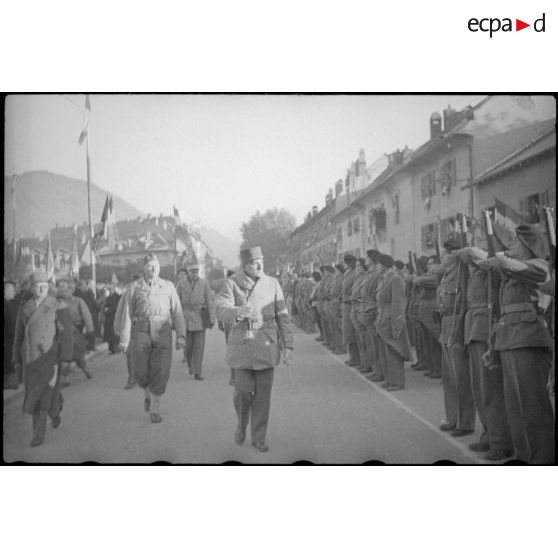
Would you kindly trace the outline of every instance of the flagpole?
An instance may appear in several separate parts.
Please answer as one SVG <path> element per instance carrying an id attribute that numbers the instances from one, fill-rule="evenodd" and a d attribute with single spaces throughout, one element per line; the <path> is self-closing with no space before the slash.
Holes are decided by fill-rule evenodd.
<path id="1" fill-rule="evenodd" d="M 88 141 L 89 133 L 87 133 L 85 137 L 86 145 L 86 153 L 87 175 L 87 184 L 88 206 L 88 214 L 90 234 L 90 255 L 92 278 L 93 281 L 96 285 L 96 274 L 94 254 L 93 247 L 93 238 L 94 234 L 91 217 L 91 205 L 90 196 L 91 182 L 90 159 L 89 154 Z"/>
<path id="2" fill-rule="evenodd" d="M 15 190 L 17 178 L 17 174 L 14 174 L 13 177 L 12 189 L 13 211 L 13 244 L 14 264 L 16 259 L 17 254 L 16 239 L 16 192 Z"/>

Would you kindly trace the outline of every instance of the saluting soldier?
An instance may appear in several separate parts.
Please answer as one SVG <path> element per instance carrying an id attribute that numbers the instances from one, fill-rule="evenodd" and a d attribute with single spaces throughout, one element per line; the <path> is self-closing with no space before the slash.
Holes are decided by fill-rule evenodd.
<path id="1" fill-rule="evenodd" d="M 516 228 L 516 238 L 507 253 L 497 252 L 496 257 L 487 259 L 485 266 L 500 271 L 502 278 L 500 289 L 500 319 L 495 329 L 495 340 L 494 347 L 499 353 L 503 370 L 506 409 L 515 451 L 517 458 L 531 464 L 552 464 L 555 460 L 555 426 L 553 413 L 546 387 L 552 359 L 553 342 L 542 316 L 544 309 L 539 307 L 538 286 L 549 278 L 549 267 L 544 258 L 544 240 L 541 232 L 534 225 L 522 225 Z"/>
<path id="2" fill-rule="evenodd" d="M 443 270 L 435 261 L 434 256 L 427 259 L 427 267 L 426 274 L 415 278 L 413 283 L 420 289 L 418 311 L 418 317 L 424 336 L 426 350 L 428 371 L 424 374 L 432 379 L 442 378 L 442 358 L 441 345 L 439 340 L 440 334 L 440 323 L 437 318 L 438 306 L 438 297 L 437 290 Z M 456 425 L 446 421 L 441 427 L 442 430 L 452 430 Z"/>
<path id="3" fill-rule="evenodd" d="M 404 361 L 410 361 L 412 357 L 411 349 L 406 327 L 405 314 L 406 298 L 403 278 L 394 269 L 394 261 L 392 257 L 386 254 L 381 254 L 378 261 L 382 267 L 382 278 L 377 289 L 377 297 L 378 313 L 376 325 L 380 340 L 381 368 L 386 381 L 382 386 L 388 391 L 395 391 L 405 389 Z"/>
<path id="4" fill-rule="evenodd" d="M 271 392 L 275 367 L 279 364 L 281 357 L 286 364 L 290 363 L 293 340 L 289 325 L 289 317 L 281 288 L 277 280 L 265 274 L 263 266 L 263 255 L 260 247 L 241 249 L 240 256 L 242 267 L 231 281 L 225 283 L 217 298 L 217 315 L 218 319 L 231 326 L 227 347 L 226 358 L 227 365 L 234 368 L 234 382 L 235 388 L 233 400 L 238 420 L 235 438 L 236 444 L 243 444 L 246 434 L 246 429 L 250 423 L 252 445 L 261 452 L 268 452 L 266 437 L 269 419 Z"/>
<path id="5" fill-rule="evenodd" d="M 152 423 L 160 423 L 162 419 L 160 412 L 160 400 L 166 389 L 170 374 L 172 359 L 172 328 L 176 330 L 176 350 L 184 349 L 186 332 L 183 312 L 177 292 L 173 283 L 159 277 L 160 265 L 155 255 L 149 254 L 145 257 L 144 274 L 131 294 L 128 307 L 122 321 L 120 336 L 120 347 L 123 352 L 127 351 L 130 344 L 130 363 L 138 384 L 144 391 L 144 411 L 149 412 Z"/>
<path id="6" fill-rule="evenodd" d="M 353 284 L 352 294 L 351 319 L 355 329 L 359 354 L 360 365 L 356 367 L 364 373 L 372 370 L 368 357 L 368 352 L 366 340 L 366 328 L 364 324 L 360 319 L 360 315 L 364 310 L 364 289 L 368 280 L 367 269 L 365 261 L 362 257 L 357 260 L 355 271 L 358 275 Z"/>
<path id="7" fill-rule="evenodd" d="M 363 306 L 359 318 L 365 326 L 366 342 L 370 367 L 374 372 L 370 379 L 375 382 L 384 381 L 380 359 L 379 339 L 375 324 L 378 312 L 377 293 L 378 284 L 381 280 L 383 273 L 383 269 L 378 260 L 381 253 L 377 250 L 371 249 L 367 251 L 368 274 L 368 278 L 365 284 L 363 294 Z"/>
<path id="8" fill-rule="evenodd" d="M 50 416 L 53 428 L 57 428 L 61 422 L 60 413 L 62 409 L 63 399 L 60 389 L 62 375 L 70 366 L 73 354 L 72 321 L 70 314 L 64 302 L 59 301 L 47 294 L 49 287 L 47 275 L 39 270 L 32 273 L 30 278 L 32 298 L 20 306 L 17 315 L 12 359 L 16 370 L 23 373 L 25 388 L 23 411 L 33 416 L 33 435 L 30 446 L 37 446 L 43 443 L 46 431 L 46 417 Z"/>
<path id="9" fill-rule="evenodd" d="M 485 458 L 492 460 L 500 460 L 513 455 L 513 444 L 506 414 L 502 370 L 500 364 L 488 368 L 483 357 L 489 349 L 490 319 L 488 292 L 489 287 L 488 272 L 480 268 L 478 264 L 487 258 L 487 253 L 477 247 L 467 247 L 459 250 L 461 259 L 465 264 L 469 264 L 469 279 L 467 289 L 467 310 L 464 327 L 464 342 L 468 352 L 474 402 L 483 428 L 479 441 L 468 446 L 472 451 L 487 452 Z"/>
<path id="10" fill-rule="evenodd" d="M 466 293 L 462 292 L 462 282 L 463 276 L 462 265 L 459 255 L 454 253 L 461 247 L 457 239 L 449 239 L 442 245 L 446 251 L 443 257 L 442 265 L 444 272 L 440 285 L 440 296 L 443 313 L 441 324 L 440 342 L 442 347 L 442 378 L 446 416 L 448 426 L 454 425 L 449 434 L 453 437 L 465 436 L 474 432 L 475 416 L 475 408 L 472 392 L 468 356 L 465 350 L 463 335 L 464 299 Z"/>
<path id="11" fill-rule="evenodd" d="M 73 360 L 82 371 L 88 379 L 92 379 L 92 374 L 87 368 L 85 359 L 86 349 L 86 339 L 94 337 L 94 326 L 92 317 L 86 302 L 81 298 L 73 295 L 75 283 L 72 278 L 62 278 L 57 281 L 58 299 L 66 304 L 72 319 L 73 327 Z M 66 377 L 62 381 L 62 387 L 69 385 Z"/>
<path id="12" fill-rule="evenodd" d="M 195 379 L 199 381 L 203 380 L 202 369 L 202 364 L 205 345 L 205 330 L 213 327 L 215 323 L 215 305 L 212 292 L 207 281 L 199 276 L 199 266 L 196 262 L 187 266 L 187 277 L 180 280 L 177 286 L 177 292 L 183 309 L 186 328 L 186 340 L 185 353 L 189 374 L 193 374 Z"/>
<path id="13" fill-rule="evenodd" d="M 360 359 L 355 328 L 351 319 L 352 295 L 352 290 L 353 284 L 357 277 L 356 269 L 356 257 L 351 254 L 345 254 L 344 261 L 347 267 L 343 278 L 342 287 L 342 316 L 343 338 L 344 345 L 348 348 L 349 354 L 349 360 L 344 363 L 350 366 L 356 367 L 360 365 Z"/>
<path id="14" fill-rule="evenodd" d="M 333 350 L 333 354 L 344 354 L 346 351 L 343 341 L 342 320 L 342 283 L 345 271 L 344 265 L 340 263 L 335 265 L 335 269 L 329 293 L 329 317 L 332 330 Z"/>

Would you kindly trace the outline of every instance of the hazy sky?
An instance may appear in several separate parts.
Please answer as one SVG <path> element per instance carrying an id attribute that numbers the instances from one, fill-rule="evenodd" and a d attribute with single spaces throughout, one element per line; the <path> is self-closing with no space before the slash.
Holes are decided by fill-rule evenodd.
<path id="1" fill-rule="evenodd" d="M 322 208 L 327 191 L 357 157 L 360 147 L 365 148 L 368 165 L 383 154 L 405 146 L 415 148 L 428 139 L 430 114 L 451 105 L 458 110 L 481 100 L 483 96 L 268 96 L 92 95 L 89 131 L 93 183 L 124 198 L 142 212 L 170 214 L 174 203 L 180 212 L 237 240 L 241 223 L 257 211 L 276 206 L 290 209 L 300 223 L 314 204 Z M 9 96 L 6 106 L 5 175 L 35 170 L 45 170 L 85 180 L 85 147 L 77 145 L 83 118 L 84 95 Z"/>

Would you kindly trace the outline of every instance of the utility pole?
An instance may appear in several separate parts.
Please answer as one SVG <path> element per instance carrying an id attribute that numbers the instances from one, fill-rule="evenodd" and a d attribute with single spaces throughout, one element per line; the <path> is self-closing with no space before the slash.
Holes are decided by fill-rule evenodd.
<path id="1" fill-rule="evenodd" d="M 15 264 L 17 252 L 16 243 L 16 190 L 17 174 L 13 175 L 12 189 L 12 193 L 13 227 L 13 252 L 14 264 Z"/>
<path id="2" fill-rule="evenodd" d="M 91 216 L 91 202 L 90 198 L 91 182 L 91 169 L 89 153 L 88 140 L 89 134 L 88 132 L 85 138 L 86 142 L 86 154 L 87 176 L 87 185 L 88 207 L 88 214 L 90 234 L 90 254 L 92 277 L 93 282 L 96 283 L 96 278 L 95 257 L 93 247 L 93 243 L 94 233 Z"/>

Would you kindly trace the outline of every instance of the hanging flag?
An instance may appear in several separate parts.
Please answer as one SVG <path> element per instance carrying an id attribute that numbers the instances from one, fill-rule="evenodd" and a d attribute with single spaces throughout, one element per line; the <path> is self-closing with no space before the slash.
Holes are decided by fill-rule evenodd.
<path id="1" fill-rule="evenodd" d="M 105 239 L 108 235 L 108 229 L 109 207 L 109 196 L 107 195 L 104 207 L 101 218 L 101 224 L 103 228 L 99 234 L 101 235 L 99 236 L 105 236 Z"/>
<path id="2" fill-rule="evenodd" d="M 79 269 L 80 265 L 78 252 L 77 245 L 77 228 L 74 223 L 73 245 L 72 252 L 70 260 L 70 275 L 75 279 L 79 278 Z"/>
<path id="3" fill-rule="evenodd" d="M 86 95 L 85 104 L 85 108 L 83 121 L 81 134 L 80 134 L 78 142 L 81 146 L 82 145 L 88 133 L 88 126 L 90 115 L 91 110 L 90 103 L 90 99 L 89 95 Z"/>
<path id="4" fill-rule="evenodd" d="M 175 220 L 179 220 L 180 218 L 178 209 L 173 205 L 173 215 Z"/>
<path id="5" fill-rule="evenodd" d="M 112 273 L 111 281 L 111 285 L 118 285 L 119 281 L 119 280 L 115 272 Z"/>
<path id="6" fill-rule="evenodd" d="M 50 281 L 54 280 L 55 270 L 54 260 L 51 242 L 50 231 L 47 236 L 47 243 L 46 266 L 46 270 L 47 279 Z"/>

